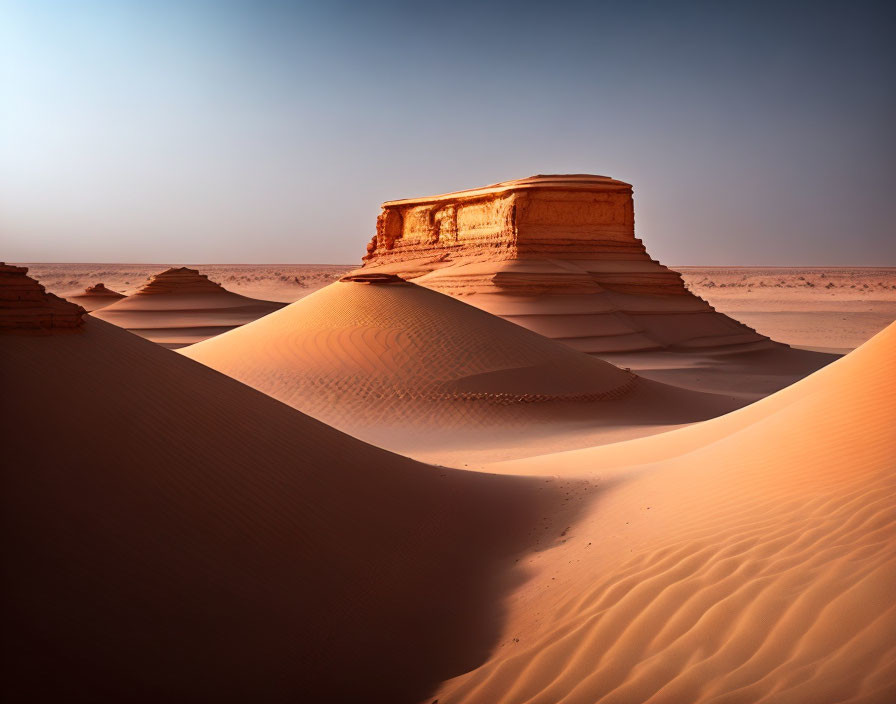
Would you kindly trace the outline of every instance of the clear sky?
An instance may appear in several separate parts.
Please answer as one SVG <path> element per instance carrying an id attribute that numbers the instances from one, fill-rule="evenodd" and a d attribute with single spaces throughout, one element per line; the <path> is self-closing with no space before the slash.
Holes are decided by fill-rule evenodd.
<path id="1" fill-rule="evenodd" d="M 364 253 L 381 201 L 460 189 L 541 173 L 587 172 L 614 176 L 635 186 L 636 230 L 654 256 L 670 264 L 896 265 L 896 2 L 835 2 L 621 2 L 339 2 L 129 0 L 0 0 L 0 258 L 10 261 L 217 263 L 353 263 Z"/>

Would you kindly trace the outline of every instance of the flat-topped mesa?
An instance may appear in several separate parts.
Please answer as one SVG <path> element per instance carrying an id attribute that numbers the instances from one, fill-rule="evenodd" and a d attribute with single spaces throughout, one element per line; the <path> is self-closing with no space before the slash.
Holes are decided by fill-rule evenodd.
<path id="1" fill-rule="evenodd" d="M 155 275 L 138 291 L 134 295 L 138 296 L 164 294 L 178 294 L 182 295 L 227 293 L 226 289 L 195 269 L 182 267 L 178 268 L 171 268 Z"/>
<path id="2" fill-rule="evenodd" d="M 125 295 L 116 291 L 107 288 L 101 281 L 92 286 L 86 287 L 84 291 L 80 296 L 112 297 L 113 298 L 124 298 Z"/>
<path id="3" fill-rule="evenodd" d="M 361 269 L 354 272 L 394 274 L 445 293 L 586 352 L 599 353 L 684 347 L 740 349 L 771 344 L 768 338 L 714 310 L 708 303 L 688 291 L 680 275 L 651 258 L 634 230 L 633 188 L 630 184 L 604 176 L 575 174 L 571 175 L 541 175 L 448 194 L 384 202 Z"/>
<path id="4" fill-rule="evenodd" d="M 82 316 L 87 312 L 80 306 L 66 301 L 51 293 L 46 292 L 45 287 L 27 275 L 28 267 L 18 267 L 0 262 L 0 333 L 45 334 L 77 330 L 83 323 Z"/>
<path id="5" fill-rule="evenodd" d="M 533 271 L 521 279 L 505 271 L 491 282 L 507 290 L 515 287 L 573 293 L 604 288 L 650 293 L 685 294 L 680 276 L 650 259 L 641 240 L 635 237 L 632 185 L 606 176 L 580 174 L 572 175 L 542 175 L 436 196 L 384 202 L 377 223 L 377 234 L 368 245 L 364 267 L 405 264 L 404 274 L 411 277 L 422 274 L 421 263 L 428 271 L 458 262 L 562 259 L 575 261 L 638 262 L 646 265 L 644 272 L 627 269 L 623 275 L 614 270 L 592 271 L 581 277 L 532 276 Z M 437 256 L 438 262 L 420 262 Z"/>

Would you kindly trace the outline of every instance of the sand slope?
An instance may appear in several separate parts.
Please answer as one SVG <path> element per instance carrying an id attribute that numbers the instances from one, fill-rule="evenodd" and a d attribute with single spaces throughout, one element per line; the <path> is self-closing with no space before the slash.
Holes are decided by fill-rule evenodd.
<path id="1" fill-rule="evenodd" d="M 596 496 L 581 521 L 558 513 L 545 522 L 545 550 L 525 560 L 532 579 L 511 596 L 503 642 L 485 665 L 444 685 L 439 702 L 889 702 L 896 698 L 896 613 L 892 595 L 896 577 L 896 326 L 891 326 L 856 351 L 788 389 L 728 416 L 659 436 L 598 448 L 496 465 L 495 469 L 591 480 Z M 584 505 L 580 490 L 570 489 L 570 505 Z"/>
<path id="2" fill-rule="evenodd" d="M 559 432 L 571 423 L 588 431 L 647 433 L 659 426 L 688 422 L 717 415 L 740 405 L 728 398 L 675 389 L 651 382 L 424 287 L 401 281 L 389 284 L 337 282 L 273 314 L 228 333 L 181 350 L 184 355 L 208 365 L 332 425 L 382 446 L 407 451 L 427 443 L 463 447 L 480 442 L 522 444 L 520 428 L 534 428 L 537 433 Z"/>
<path id="3" fill-rule="evenodd" d="M 253 299 L 229 291 L 196 270 L 182 267 L 169 269 L 156 275 L 134 294 L 93 312 L 95 317 L 108 321 L 166 347 L 175 348 L 194 343 L 225 332 L 283 307 L 283 303 Z"/>
<path id="4" fill-rule="evenodd" d="M 418 701 L 439 681 L 472 668 L 492 646 L 501 616 L 500 599 L 514 581 L 514 556 L 530 543 L 529 529 L 560 498 L 541 482 L 432 468 L 365 445 L 225 376 L 88 315 L 82 330 L 53 336 L 6 336 L 0 342 L 2 380 L 0 438 L 3 456 L 3 654 L 0 687 L 5 701 Z"/>

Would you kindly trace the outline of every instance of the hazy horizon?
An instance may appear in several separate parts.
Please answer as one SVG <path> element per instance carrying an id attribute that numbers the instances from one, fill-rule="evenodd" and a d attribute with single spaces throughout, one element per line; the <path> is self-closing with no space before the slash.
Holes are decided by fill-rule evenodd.
<path id="1" fill-rule="evenodd" d="M 382 201 L 458 190 L 541 173 L 599 173 L 634 185 L 636 230 L 653 257 L 674 266 L 896 266 L 896 234 L 891 213 L 896 180 L 895 10 L 888 3 L 753 3 L 736 7 L 706 2 L 444 4 L 247 1 L 80 2 L 0 0 L 0 258 L 14 262 L 299 264 L 360 262 Z"/>

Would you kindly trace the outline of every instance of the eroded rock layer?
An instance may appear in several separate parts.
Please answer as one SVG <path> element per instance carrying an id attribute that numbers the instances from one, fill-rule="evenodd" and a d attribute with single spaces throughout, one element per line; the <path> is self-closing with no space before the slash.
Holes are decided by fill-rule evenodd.
<path id="1" fill-rule="evenodd" d="M 226 293 L 226 289 L 195 269 L 181 267 L 179 268 L 170 268 L 153 276 L 135 295 L 161 295 L 174 293 L 183 295 L 217 293 Z"/>
<path id="2" fill-rule="evenodd" d="M 284 303 L 250 298 L 231 292 L 195 269 L 182 267 L 168 269 L 155 275 L 141 288 L 131 296 L 124 297 L 94 311 L 92 315 L 129 330 L 145 338 L 171 348 L 176 348 L 204 340 L 254 320 L 283 307 Z"/>
<path id="3" fill-rule="evenodd" d="M 750 328 L 722 314 L 686 289 L 680 275 L 652 259 L 634 232 L 632 185 L 601 175 L 552 175 L 509 181 L 482 188 L 436 196 L 385 202 L 377 221 L 377 233 L 367 247 L 362 271 L 396 274 L 452 296 L 583 351 L 594 354 L 651 349 L 720 348 L 738 350 L 775 344 Z"/>
<path id="4" fill-rule="evenodd" d="M 82 317 L 86 311 L 81 307 L 47 292 L 43 286 L 27 275 L 28 268 L 10 265 L 0 262 L 0 332 L 11 333 L 50 333 L 77 330 L 83 323 Z"/>
<path id="5" fill-rule="evenodd" d="M 81 296 L 121 298 L 125 297 L 124 295 L 116 291 L 109 289 L 101 282 L 86 288 Z"/>

